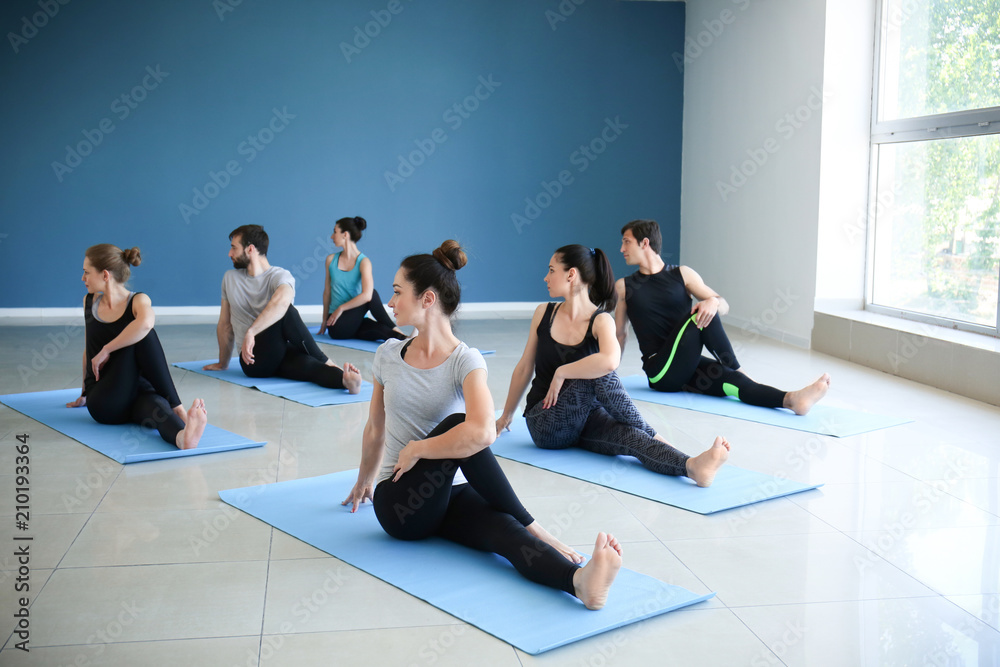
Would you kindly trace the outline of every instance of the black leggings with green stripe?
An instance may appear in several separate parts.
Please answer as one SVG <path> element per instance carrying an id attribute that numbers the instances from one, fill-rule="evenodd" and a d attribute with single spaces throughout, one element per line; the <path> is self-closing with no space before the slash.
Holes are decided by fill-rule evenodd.
<path id="1" fill-rule="evenodd" d="M 652 389 L 665 392 L 685 391 L 722 397 L 733 396 L 747 404 L 773 408 L 782 407 L 785 393 L 775 388 L 757 383 L 737 370 L 740 366 L 734 351 L 718 317 L 714 317 L 706 328 L 700 329 L 695 325 L 693 316 L 682 321 L 667 338 L 662 349 L 644 360 L 643 367 Z M 702 348 L 707 349 L 715 358 L 702 357 Z"/>

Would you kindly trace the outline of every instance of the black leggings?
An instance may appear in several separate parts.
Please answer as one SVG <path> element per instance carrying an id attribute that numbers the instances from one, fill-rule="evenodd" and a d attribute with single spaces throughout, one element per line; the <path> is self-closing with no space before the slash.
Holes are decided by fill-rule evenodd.
<path id="1" fill-rule="evenodd" d="M 685 391 L 722 397 L 732 396 L 747 404 L 772 408 L 783 407 L 785 392 L 754 381 L 738 370 L 740 366 L 729 340 L 718 317 L 714 317 L 707 327 L 700 329 L 696 327 L 693 316 L 682 321 L 667 338 L 662 349 L 644 361 L 643 366 L 651 388 L 665 392 Z M 700 355 L 704 346 L 716 359 L 711 359 Z"/>
<path id="2" fill-rule="evenodd" d="M 342 369 L 326 365 L 327 357 L 320 350 L 295 308 L 291 304 L 282 319 L 256 335 L 254 346 L 254 363 L 248 366 L 240 355 L 240 363 L 245 375 L 254 378 L 261 378 L 277 376 L 294 380 L 312 382 L 327 388 L 344 388 Z"/>
<path id="3" fill-rule="evenodd" d="M 402 339 L 407 338 L 404 334 L 394 331 L 395 324 L 387 314 L 377 291 L 373 289 L 372 297 L 369 302 L 343 312 L 334 324 L 326 330 L 331 339 L 346 339 L 353 338 L 371 341 L 387 340 L 391 338 Z M 365 317 L 369 312 L 374 316 L 375 320 Z"/>
<path id="4" fill-rule="evenodd" d="M 400 540 L 420 540 L 435 535 L 477 550 L 495 553 L 505 558 L 527 579 L 574 595 L 573 576 L 579 567 L 547 544 L 533 537 L 525 528 L 534 521 L 518 499 L 489 448 L 465 459 L 421 459 L 396 482 L 386 479 L 377 485 L 373 495 L 374 511 L 386 534 Z M 427 437 L 439 436 L 465 420 L 465 414 L 453 414 L 440 423 Z M 457 469 L 462 469 L 468 483 L 452 486 Z"/>
<path id="5" fill-rule="evenodd" d="M 157 429 L 162 439 L 172 445 L 176 445 L 176 436 L 186 425 L 172 410 L 181 403 L 169 371 L 163 350 L 155 330 L 151 329 L 143 339 L 134 344 L 111 353 L 108 360 L 100 371 L 100 380 L 91 386 L 86 395 L 86 407 L 95 421 L 104 424 L 134 423 Z"/>

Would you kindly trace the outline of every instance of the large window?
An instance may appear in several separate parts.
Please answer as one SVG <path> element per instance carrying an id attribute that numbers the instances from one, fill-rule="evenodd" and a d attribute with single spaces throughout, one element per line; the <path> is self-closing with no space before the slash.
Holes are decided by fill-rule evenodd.
<path id="1" fill-rule="evenodd" d="M 872 207 L 874 224 L 870 232 L 867 286 L 868 309 L 995 334 L 998 329 L 998 285 L 1000 281 L 1000 0 L 881 0 L 872 132 Z"/>

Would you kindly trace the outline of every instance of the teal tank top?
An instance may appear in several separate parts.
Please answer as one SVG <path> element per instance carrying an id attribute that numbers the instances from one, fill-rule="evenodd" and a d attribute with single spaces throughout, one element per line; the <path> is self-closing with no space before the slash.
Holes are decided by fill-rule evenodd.
<path id="1" fill-rule="evenodd" d="M 348 271 L 338 269 L 339 259 L 342 253 L 337 253 L 331 262 L 329 268 L 331 291 L 330 309 L 331 313 L 342 304 L 357 296 L 361 291 L 361 274 L 360 267 L 362 260 L 366 257 L 362 252 L 358 257 L 353 268 Z"/>

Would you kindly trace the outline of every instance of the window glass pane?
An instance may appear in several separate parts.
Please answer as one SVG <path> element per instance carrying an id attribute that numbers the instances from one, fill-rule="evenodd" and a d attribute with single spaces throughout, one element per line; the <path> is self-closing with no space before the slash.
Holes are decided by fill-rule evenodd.
<path id="1" fill-rule="evenodd" d="M 878 147 L 875 216 L 875 237 L 872 302 L 878 305 L 995 327 L 997 315 L 1000 219 L 1000 135 L 983 136 L 882 145 Z"/>
<path id="2" fill-rule="evenodd" d="M 878 117 L 880 121 L 1000 106 L 1000 0 L 886 0 L 883 10 L 883 30 Z"/>

